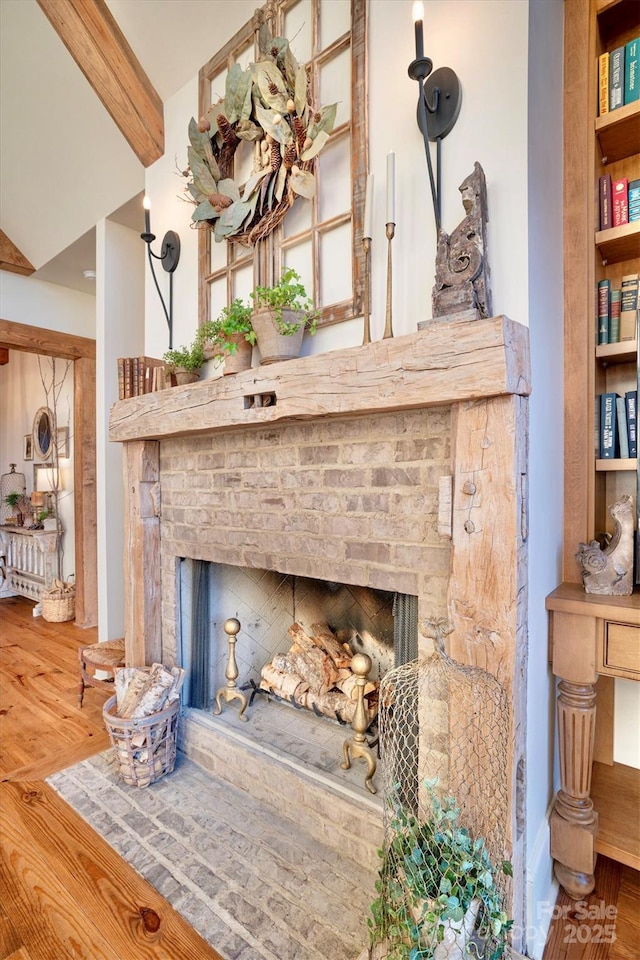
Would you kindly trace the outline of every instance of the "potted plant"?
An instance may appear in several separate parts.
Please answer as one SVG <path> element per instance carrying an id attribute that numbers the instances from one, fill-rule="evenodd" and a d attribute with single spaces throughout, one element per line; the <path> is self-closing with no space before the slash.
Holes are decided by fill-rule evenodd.
<path id="1" fill-rule="evenodd" d="M 391 960 L 464 960 L 481 955 L 485 960 L 499 960 L 504 954 L 511 922 L 504 911 L 500 874 L 512 876 L 511 864 L 506 861 L 497 866 L 492 862 L 483 837 L 473 838 L 467 829 L 459 825 L 459 810 L 453 797 L 441 797 L 436 793 L 436 779 L 424 781 L 430 807 L 430 815 L 424 820 L 411 813 L 392 795 L 389 799 L 392 812 L 376 888 L 379 895 L 371 906 L 372 918 L 368 920 L 371 939 L 370 957 L 384 956 Z"/>
<path id="2" fill-rule="evenodd" d="M 28 509 L 28 501 L 25 496 L 21 493 L 15 491 L 6 495 L 3 502 L 13 510 L 15 510 L 15 518 L 17 526 L 22 526 L 24 522 L 24 511 Z"/>
<path id="3" fill-rule="evenodd" d="M 256 339 L 251 320 L 252 309 L 237 297 L 229 306 L 225 306 L 216 320 L 207 321 L 198 329 L 197 338 L 203 346 L 205 357 L 220 362 L 224 361 L 224 376 L 248 369 L 251 365 L 252 349 Z"/>
<path id="4" fill-rule="evenodd" d="M 171 375 L 175 379 L 177 386 L 198 381 L 200 374 L 200 370 L 205 361 L 203 346 L 197 337 L 191 346 L 168 350 L 162 357 Z"/>
<path id="5" fill-rule="evenodd" d="M 315 334 L 318 313 L 313 310 L 313 304 L 295 269 L 289 268 L 284 270 L 278 283 L 270 287 L 257 286 L 251 295 L 254 305 L 251 320 L 261 357 L 261 364 L 268 364 L 279 360 L 295 358 L 299 355 L 305 329 Z"/>

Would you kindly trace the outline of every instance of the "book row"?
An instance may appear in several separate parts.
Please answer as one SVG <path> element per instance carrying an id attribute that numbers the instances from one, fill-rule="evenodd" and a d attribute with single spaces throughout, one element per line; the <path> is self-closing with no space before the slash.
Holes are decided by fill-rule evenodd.
<path id="1" fill-rule="evenodd" d="M 616 343 L 628 340 L 635 340 L 637 335 L 639 274 L 631 274 L 622 278 L 620 289 L 613 288 L 610 279 L 603 279 L 597 283 L 597 314 L 598 344 Z"/>
<path id="2" fill-rule="evenodd" d="M 118 399 L 134 397 L 164 389 L 171 386 L 170 378 L 166 371 L 164 361 L 145 356 L 135 357 L 118 358 L 117 362 L 118 374 Z"/>
<path id="3" fill-rule="evenodd" d="M 635 38 L 625 45 L 619 46 L 609 52 L 602 53 L 598 59 L 598 93 L 599 115 L 601 116 L 627 104 L 640 99 L 639 55 L 640 49 L 640 38 Z"/>
<path id="4" fill-rule="evenodd" d="M 599 177 L 599 193 L 600 231 L 632 222 L 640 221 L 640 179 L 629 181 L 626 177 L 613 180 L 610 174 L 605 174 Z"/>
<path id="5" fill-rule="evenodd" d="M 637 403 L 638 391 L 627 391 L 624 397 L 614 393 L 604 393 L 599 396 L 599 459 L 637 458 L 637 434 L 638 430 L 637 415 Z"/>

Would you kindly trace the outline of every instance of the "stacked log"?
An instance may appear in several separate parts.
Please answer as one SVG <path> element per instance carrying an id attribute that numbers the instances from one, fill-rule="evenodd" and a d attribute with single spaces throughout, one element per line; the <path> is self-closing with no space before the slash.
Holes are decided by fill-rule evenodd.
<path id="1" fill-rule="evenodd" d="M 353 652 L 348 643 L 341 643 L 326 623 L 315 623 L 308 629 L 296 621 L 287 631 L 288 636 L 293 642 L 287 653 L 278 653 L 262 668 L 260 688 L 284 700 L 288 700 L 317 713 L 348 723 L 352 721 L 357 701 L 356 676 L 350 668 Z M 365 704 L 370 722 L 376 717 L 378 702 L 378 681 L 368 681 L 364 688 Z"/>

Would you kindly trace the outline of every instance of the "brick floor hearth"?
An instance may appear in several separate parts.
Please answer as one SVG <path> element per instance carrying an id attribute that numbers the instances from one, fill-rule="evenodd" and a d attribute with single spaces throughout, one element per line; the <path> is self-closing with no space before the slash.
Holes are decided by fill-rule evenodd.
<path id="1" fill-rule="evenodd" d="M 226 960 L 356 960 L 367 941 L 366 918 L 374 890 L 375 875 L 370 861 L 363 865 L 350 858 L 338 840 L 332 847 L 330 828 L 325 842 L 305 828 L 305 807 L 293 801 L 278 811 L 180 754 L 175 772 L 147 788 L 128 787 L 119 780 L 110 751 L 49 777 L 48 783 L 126 860 L 159 891 Z M 345 801 L 336 797 L 338 808 Z"/>

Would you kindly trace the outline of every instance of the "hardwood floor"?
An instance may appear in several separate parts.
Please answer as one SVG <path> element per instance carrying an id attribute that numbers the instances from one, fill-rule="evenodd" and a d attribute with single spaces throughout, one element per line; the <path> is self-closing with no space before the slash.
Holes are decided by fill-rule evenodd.
<path id="1" fill-rule="evenodd" d="M 96 641 L 95 631 L 80 631 L 73 623 L 53 624 L 31 617 L 32 604 L 19 598 L 0 601 L 0 960 L 197 960 L 222 959 L 165 900 L 97 835 L 41 778 L 107 748 L 109 742 L 100 711 L 109 691 L 87 688 L 82 711 L 77 707 L 78 647 Z"/>
<path id="2" fill-rule="evenodd" d="M 221 960 L 218 954 L 41 779 L 108 747 L 108 738 L 100 711 L 109 692 L 87 687 L 82 711 L 77 708 L 78 647 L 96 640 L 95 631 L 80 631 L 72 623 L 52 624 L 31 617 L 32 604 L 20 599 L 0 600 L 0 960 L 197 960 Z M 544 960 L 640 960 L 640 873 L 600 856 L 596 869 L 596 889 L 583 907 L 561 894 L 545 950 Z M 603 906 L 615 909 L 615 916 L 600 918 Z M 602 928 L 614 922 L 615 940 Z M 596 918 L 585 919 L 585 911 L 595 908 Z"/>

